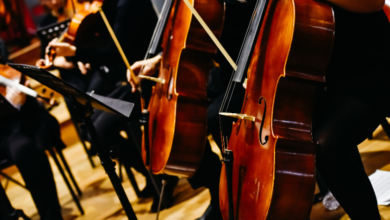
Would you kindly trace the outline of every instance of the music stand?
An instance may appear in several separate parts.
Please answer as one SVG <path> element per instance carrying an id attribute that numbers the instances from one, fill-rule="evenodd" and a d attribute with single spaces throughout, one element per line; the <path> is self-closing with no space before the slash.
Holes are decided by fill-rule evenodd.
<path id="1" fill-rule="evenodd" d="M 30 77 L 68 98 L 75 100 L 79 104 L 75 105 L 77 110 L 79 119 L 85 126 L 91 137 L 91 140 L 95 146 L 97 146 L 98 155 L 101 161 L 101 163 L 106 172 L 127 216 L 131 220 L 136 220 L 137 218 L 122 185 L 120 180 L 115 171 L 115 162 L 112 161 L 109 154 L 105 149 L 100 141 L 99 137 L 91 119 L 94 108 L 108 112 L 121 115 L 128 118 L 135 104 L 123 101 L 93 94 L 87 94 L 72 86 L 39 67 L 21 64 L 14 64 L 8 63 L 9 66 Z"/>
<path id="2" fill-rule="evenodd" d="M 67 29 L 71 21 L 71 19 L 67 19 L 67 20 L 57 23 L 48 25 L 38 29 L 36 33 L 41 40 L 46 41 L 50 41 L 57 37 L 60 37 L 63 32 Z"/>

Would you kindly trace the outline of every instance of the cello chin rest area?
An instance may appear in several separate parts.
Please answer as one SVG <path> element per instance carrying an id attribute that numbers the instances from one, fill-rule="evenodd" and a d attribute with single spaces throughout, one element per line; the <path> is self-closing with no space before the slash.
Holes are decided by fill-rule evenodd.
<path id="1" fill-rule="evenodd" d="M 159 78 L 142 75 L 140 75 L 137 77 L 144 79 L 152 81 L 163 84 L 165 83 L 165 80 Z"/>
<path id="2" fill-rule="evenodd" d="M 218 113 L 223 116 L 225 116 L 235 118 L 246 120 L 250 121 L 255 122 L 256 118 L 253 116 L 249 116 L 245 114 L 229 113 L 223 112 Z"/>

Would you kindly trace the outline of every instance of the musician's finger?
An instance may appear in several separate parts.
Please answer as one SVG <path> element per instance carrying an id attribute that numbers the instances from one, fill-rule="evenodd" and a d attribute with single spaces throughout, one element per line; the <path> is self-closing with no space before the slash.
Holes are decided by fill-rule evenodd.
<path id="1" fill-rule="evenodd" d="M 86 75 L 88 71 L 84 64 L 82 62 L 78 61 L 77 64 L 80 70 L 83 75 Z"/>
<path id="2" fill-rule="evenodd" d="M 136 62 L 131 66 L 131 70 L 133 71 L 135 75 L 139 75 L 140 73 L 141 68 L 143 64 L 143 63 L 138 61 Z"/>
<path id="3" fill-rule="evenodd" d="M 50 45 L 58 41 L 58 38 L 55 38 L 49 42 L 49 46 Z"/>

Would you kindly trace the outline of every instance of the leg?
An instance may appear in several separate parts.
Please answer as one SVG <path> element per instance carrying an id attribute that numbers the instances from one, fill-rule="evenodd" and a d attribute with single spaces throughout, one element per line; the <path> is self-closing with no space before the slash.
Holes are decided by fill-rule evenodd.
<path id="1" fill-rule="evenodd" d="M 47 157 L 44 151 L 34 144 L 34 140 L 18 132 L 15 132 L 10 135 L 6 144 L 1 147 L 1 153 L 3 153 L 15 163 L 19 170 L 26 184 L 26 188 L 29 189 L 40 216 L 42 220 L 62 220 L 61 212 L 61 208 L 58 200 L 56 188 L 52 171 Z"/>
<path id="2" fill-rule="evenodd" d="M 370 182 L 365 172 L 357 147 L 380 123 L 383 117 L 375 111 L 369 108 L 367 104 L 355 98 L 340 94 L 336 97 L 326 97 L 324 103 L 327 105 L 321 107 L 322 112 L 318 110 L 316 118 L 314 122 L 314 138 L 318 142 L 319 146 L 317 154 L 317 167 L 325 183 L 347 213 L 353 220 L 374 219 L 380 219 L 376 197 Z"/>

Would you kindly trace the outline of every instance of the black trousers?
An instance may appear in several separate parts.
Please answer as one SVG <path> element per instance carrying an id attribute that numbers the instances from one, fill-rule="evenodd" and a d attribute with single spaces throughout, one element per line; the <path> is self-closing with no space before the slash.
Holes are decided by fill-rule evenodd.
<path id="1" fill-rule="evenodd" d="M 126 118 L 122 116 L 105 112 L 98 110 L 94 110 L 94 114 L 92 116 L 92 120 L 94 124 L 98 134 L 101 139 L 102 143 L 108 148 L 115 148 L 116 152 L 122 157 L 122 161 L 124 162 L 126 166 L 133 167 L 139 172 L 147 176 L 147 171 L 143 163 L 140 153 L 141 149 L 137 149 L 136 146 L 131 146 L 128 141 L 123 138 L 120 134 L 120 131 L 128 131 L 128 123 L 131 122 L 137 123 L 136 121 L 140 119 L 140 97 L 139 93 L 131 93 L 131 87 L 126 83 L 119 83 L 115 89 L 109 94 L 106 96 L 113 98 L 134 103 L 133 113 L 132 111 L 130 118 Z M 134 133 L 141 135 L 140 131 Z M 133 127 L 136 129 L 137 125 Z"/>
<path id="2" fill-rule="evenodd" d="M 320 173 L 322 178 L 330 190 L 352 220 L 380 219 L 376 197 L 371 184 L 365 172 L 357 146 L 367 138 L 379 125 L 385 116 L 368 103 L 348 94 L 338 92 L 328 91 L 323 94 L 316 108 L 314 124 L 314 139 L 319 144 L 317 152 L 317 168 Z"/>
<path id="3" fill-rule="evenodd" d="M 62 220 L 61 209 L 57 195 L 56 187 L 52 171 L 48 159 L 42 146 L 39 145 L 40 140 L 38 140 L 33 136 L 15 128 L 7 137 L 3 137 L 0 148 L 1 157 L 5 157 L 11 160 L 18 168 L 23 178 L 27 188 L 30 192 L 39 214 L 42 220 Z"/>
<path id="4" fill-rule="evenodd" d="M 207 140 L 203 158 L 201 163 L 194 176 L 188 180 L 192 187 L 192 188 L 196 189 L 203 186 L 209 189 L 211 197 L 211 204 L 215 207 L 219 207 L 219 188 L 220 174 L 222 165 L 220 160 L 218 156 L 212 151 L 209 143 Z M 211 103 L 208 109 L 207 118 L 208 134 L 211 134 L 219 148 L 222 150 L 222 145 L 220 132 L 219 115 L 220 108 L 222 104 L 224 97 L 224 93 L 217 95 L 213 95 L 209 97 L 211 98 Z M 243 96 L 245 90 L 242 88 L 237 88 L 237 93 L 232 97 L 231 101 L 232 105 L 231 104 L 229 108 L 228 112 L 240 112 L 242 104 Z"/>

